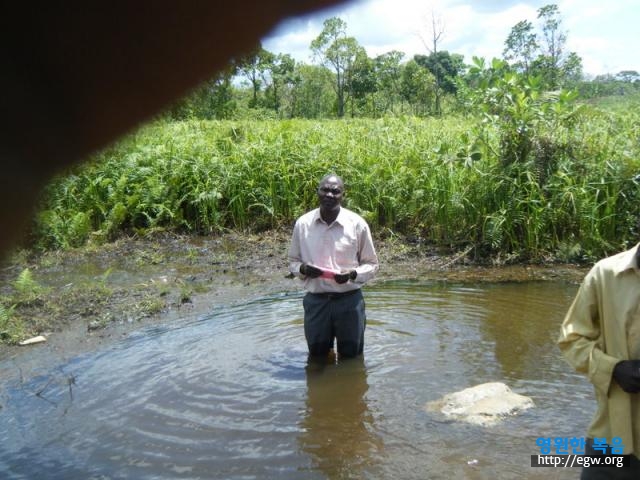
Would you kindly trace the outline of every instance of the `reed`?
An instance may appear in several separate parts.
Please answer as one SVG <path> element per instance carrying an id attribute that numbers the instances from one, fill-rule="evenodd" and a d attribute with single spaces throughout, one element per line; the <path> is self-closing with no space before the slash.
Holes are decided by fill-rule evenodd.
<path id="1" fill-rule="evenodd" d="M 144 233 L 164 229 L 206 234 L 226 229 L 259 231 L 290 226 L 297 216 L 316 205 L 315 188 L 323 174 L 336 171 L 347 183 L 346 205 L 364 216 L 378 233 L 384 229 L 423 237 L 427 242 L 459 248 L 472 246 L 479 257 L 502 253 L 516 259 L 592 259 L 636 241 L 635 223 L 639 213 L 638 186 L 634 178 L 638 172 L 640 117 L 632 108 L 609 113 L 595 108 L 585 110 L 566 127 L 539 133 L 536 154 L 527 161 L 505 166 L 501 159 L 499 132 L 472 119 L 453 117 L 438 119 L 390 118 L 375 120 L 204 121 L 154 122 L 93 157 L 90 162 L 54 180 L 47 188 L 34 227 L 34 242 L 42 248 L 66 248 L 92 241 L 109 241 L 124 232 Z"/>

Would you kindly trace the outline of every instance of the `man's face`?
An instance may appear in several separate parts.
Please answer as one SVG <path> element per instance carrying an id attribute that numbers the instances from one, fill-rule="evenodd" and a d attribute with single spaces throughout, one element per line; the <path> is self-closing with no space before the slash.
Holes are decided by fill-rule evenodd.
<path id="1" fill-rule="evenodd" d="M 321 208 L 322 208 L 328 211 L 334 210 L 339 208 L 343 200 L 344 186 L 342 182 L 339 178 L 332 176 L 321 182 L 318 189 L 318 195 Z"/>

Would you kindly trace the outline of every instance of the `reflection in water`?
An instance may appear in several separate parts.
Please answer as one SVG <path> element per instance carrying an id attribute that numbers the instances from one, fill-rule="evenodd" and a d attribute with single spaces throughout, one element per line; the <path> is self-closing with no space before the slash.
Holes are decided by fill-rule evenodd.
<path id="1" fill-rule="evenodd" d="M 373 428 L 373 420 L 366 401 L 366 393 L 368 389 L 367 374 L 363 356 L 337 363 L 310 358 L 306 368 L 307 394 L 305 413 L 301 425 L 303 431 L 299 438 L 301 449 L 312 457 L 315 466 L 329 478 L 361 478 L 375 466 L 375 462 L 380 460 L 382 449 L 382 441 Z"/>
<path id="2" fill-rule="evenodd" d="M 308 364 L 299 294 L 274 296 L 247 303 L 213 309 L 209 316 L 142 330 L 110 347 L 44 370 L 39 377 L 23 378 L 19 360 L 0 365 L 0 373 L 14 371 L 13 381 L 5 376 L 0 383 L 0 478 L 12 480 L 38 479 L 67 480 L 108 479 L 112 480 L 291 479 L 317 480 L 346 478 L 422 480 L 427 479 L 574 479 L 576 470 L 530 468 L 536 437 L 583 436 L 594 406 L 591 384 L 565 363 L 554 343 L 562 317 L 578 287 L 555 283 L 457 285 L 407 282 L 367 286 L 368 327 L 364 358 L 323 364 Z M 424 409 L 425 404 L 450 392 L 488 381 L 504 381 L 518 393 L 533 397 L 536 407 L 488 429 L 450 421 Z"/>
<path id="3" fill-rule="evenodd" d="M 493 343 L 495 357 L 502 370 L 503 375 L 509 378 L 530 378 L 541 379 L 548 376 L 549 369 L 554 370 L 551 363 L 548 368 L 542 368 L 541 362 L 552 362 L 551 351 L 557 350 L 555 343 L 563 317 L 571 300 L 569 292 L 562 294 L 555 293 L 550 295 L 555 285 L 532 283 L 522 284 L 514 283 L 490 286 L 484 289 L 480 298 L 467 297 L 467 301 L 478 302 L 486 311 L 485 317 L 480 324 L 481 331 L 486 340 Z"/>

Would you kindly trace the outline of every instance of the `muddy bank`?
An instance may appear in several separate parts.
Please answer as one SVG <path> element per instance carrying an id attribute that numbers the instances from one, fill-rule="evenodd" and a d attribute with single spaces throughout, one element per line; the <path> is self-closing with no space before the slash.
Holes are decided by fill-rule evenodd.
<path id="1" fill-rule="evenodd" d="M 45 335 L 46 344 L 25 347 L 3 344 L 0 348 L 0 360 L 31 357 L 36 364 L 39 357 L 50 355 L 67 358 L 122 338 L 144 325 L 200 315 L 218 306 L 260 297 L 265 295 L 300 290 L 300 284 L 288 276 L 286 257 L 290 232 L 270 231 L 259 235 L 232 233 L 211 237 L 156 235 L 151 238 L 123 238 L 111 244 L 63 252 L 52 252 L 38 256 L 25 251 L 13 252 L 0 267 L 0 302 L 8 308 L 15 305 L 10 315 L 24 326 L 21 336 Z M 507 266 L 475 265 L 465 252 L 447 252 L 394 236 L 375 239 L 382 267 L 375 281 L 410 280 L 464 282 L 483 282 L 559 280 L 578 283 L 587 271 L 586 267 L 567 265 L 513 265 Z M 18 282 L 25 269 L 29 269 L 31 282 Z"/>

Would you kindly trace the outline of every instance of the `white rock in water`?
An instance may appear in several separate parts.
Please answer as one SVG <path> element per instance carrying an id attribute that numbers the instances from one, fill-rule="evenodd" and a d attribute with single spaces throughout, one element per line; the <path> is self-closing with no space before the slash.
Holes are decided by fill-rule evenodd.
<path id="1" fill-rule="evenodd" d="M 461 391 L 445 395 L 442 399 L 427 403 L 426 408 L 430 411 L 439 410 L 447 417 L 483 426 L 491 425 L 508 415 L 513 415 L 534 406 L 533 401 L 528 397 L 514 393 L 507 385 L 499 382 L 490 382 L 465 389 Z"/>

